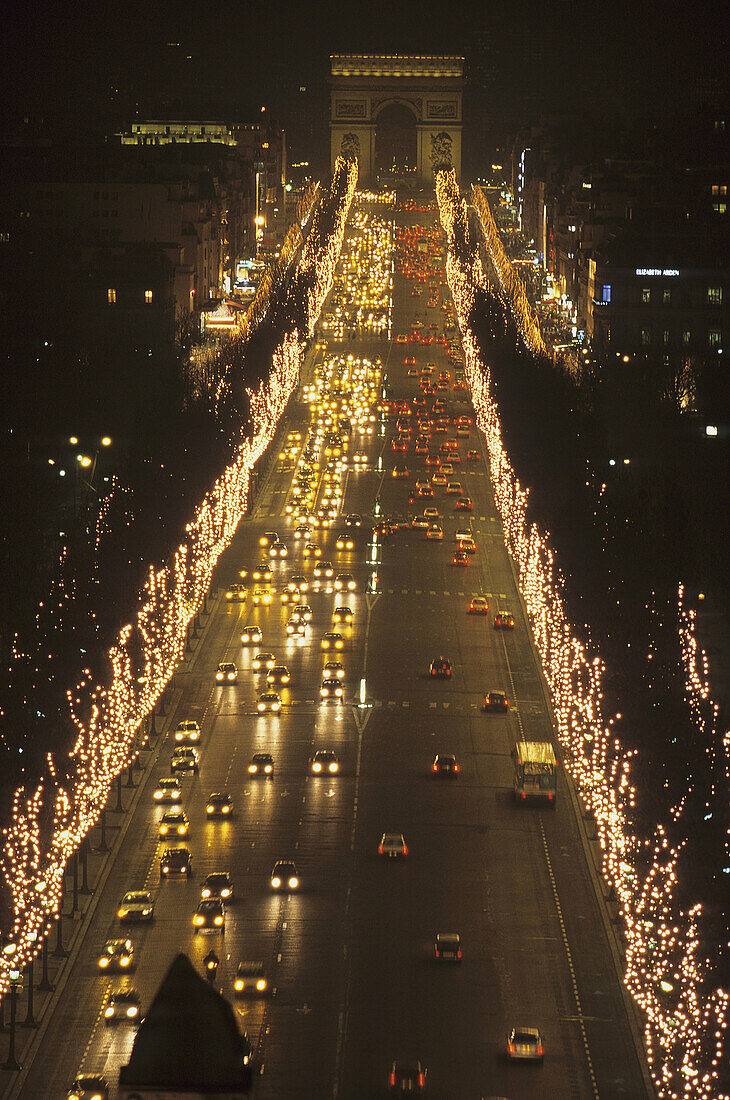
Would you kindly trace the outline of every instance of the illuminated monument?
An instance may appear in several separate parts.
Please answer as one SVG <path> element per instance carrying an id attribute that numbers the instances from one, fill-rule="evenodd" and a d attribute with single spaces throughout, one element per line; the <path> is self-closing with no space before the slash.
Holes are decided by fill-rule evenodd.
<path id="1" fill-rule="evenodd" d="M 435 169 L 452 166 L 461 177 L 461 157 L 463 56 L 333 55 L 331 59 L 331 166 L 339 155 L 358 157 L 360 184 L 407 180 L 420 184 L 432 182 Z"/>

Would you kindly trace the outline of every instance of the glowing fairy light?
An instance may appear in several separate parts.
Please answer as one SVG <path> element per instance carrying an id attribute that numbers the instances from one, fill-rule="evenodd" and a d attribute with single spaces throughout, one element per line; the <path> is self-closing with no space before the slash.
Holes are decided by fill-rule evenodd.
<path id="1" fill-rule="evenodd" d="M 329 195 L 313 212 L 316 189 L 312 188 L 300 203 L 298 229 L 289 235 L 285 256 L 308 287 L 308 309 L 304 332 L 289 331 L 275 350 L 268 374 L 255 391 L 247 391 L 250 420 L 229 464 L 197 508 L 181 543 L 166 566 L 150 566 L 135 619 L 123 627 L 108 654 L 107 686 L 95 683 L 90 669 L 84 669 L 75 687 L 66 691 L 69 713 L 77 738 L 62 766 L 50 753 L 47 759 L 47 773 L 32 792 L 21 785 L 14 794 L 11 823 L 1 832 L 0 869 L 13 906 L 13 925 L 7 934 L 13 957 L 0 955 L 0 998 L 9 988 L 9 965 L 23 966 L 37 954 L 60 905 L 64 868 L 90 828 L 98 821 L 116 776 L 134 759 L 136 734 L 184 656 L 188 629 L 201 607 L 219 557 L 230 543 L 248 502 L 251 469 L 273 441 L 278 423 L 296 385 L 305 348 L 332 280 L 357 179 L 356 163 L 337 162 Z M 309 220 L 309 233 L 302 247 L 299 232 Z"/>
<path id="2" fill-rule="evenodd" d="M 492 395 L 489 368 L 481 359 L 477 342 L 468 322 L 477 289 L 484 284 L 480 266 L 469 245 L 464 205 L 453 172 L 437 174 L 436 196 L 448 247 L 446 272 L 463 341 L 466 376 L 479 428 L 486 439 L 495 501 L 502 520 L 506 545 L 518 569 L 518 580 L 552 700 L 558 736 L 565 763 L 585 809 L 595 818 L 603 878 L 616 901 L 626 943 L 625 984 L 643 1013 L 645 1043 L 649 1067 L 658 1095 L 669 1100 L 692 1097 L 702 1100 L 728 1100 L 718 1089 L 718 1069 L 723 1063 L 729 997 L 724 989 L 705 990 L 706 961 L 700 954 L 701 905 L 683 912 L 676 902 L 678 857 L 682 846 L 672 846 L 660 825 L 649 843 L 638 838 L 629 826 L 635 794 L 630 780 L 631 756 L 613 732 L 613 719 L 604 719 L 602 685 L 604 666 L 575 635 L 567 618 L 558 570 L 547 536 L 528 517 L 528 490 L 519 484 L 503 444 L 497 406 Z M 691 700 L 706 700 L 708 678 L 700 673 L 689 615 L 680 626 Z M 714 742 L 728 755 L 728 740 L 717 735 Z"/>

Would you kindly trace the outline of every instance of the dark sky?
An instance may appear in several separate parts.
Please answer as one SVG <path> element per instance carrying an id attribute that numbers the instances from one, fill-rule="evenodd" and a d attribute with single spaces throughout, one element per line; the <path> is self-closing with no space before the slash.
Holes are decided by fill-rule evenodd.
<path id="1" fill-rule="evenodd" d="M 359 4 L 226 0 L 211 4 L 169 1 L 74 3 L 40 0 L 32 5 L 10 0 L 3 6 L 2 74 L 5 105 L 11 110 L 95 99 L 108 84 L 135 82 L 152 95 L 163 78 L 159 62 L 168 41 L 176 41 L 193 56 L 196 70 L 204 79 L 224 80 L 244 97 L 278 106 L 301 84 L 324 84 L 330 52 L 465 53 L 474 94 L 489 97 L 496 112 L 525 99 L 547 110 L 588 105 L 611 112 L 627 104 L 647 114 L 677 107 L 686 98 L 727 89 L 727 5 L 711 0 L 697 7 L 670 2 L 634 3 L 587 0 L 500 0 L 496 2 L 373 0 Z"/>

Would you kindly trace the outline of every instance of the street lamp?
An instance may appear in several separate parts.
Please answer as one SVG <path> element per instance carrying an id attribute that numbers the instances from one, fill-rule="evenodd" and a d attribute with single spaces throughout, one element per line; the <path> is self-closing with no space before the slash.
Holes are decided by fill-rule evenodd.
<path id="1" fill-rule="evenodd" d="M 11 966 L 8 972 L 10 981 L 10 1033 L 7 1059 L 1 1068 L 12 1071 L 19 1071 L 22 1067 L 15 1057 L 16 1019 L 17 998 L 22 985 L 21 972 L 19 968 Z"/>

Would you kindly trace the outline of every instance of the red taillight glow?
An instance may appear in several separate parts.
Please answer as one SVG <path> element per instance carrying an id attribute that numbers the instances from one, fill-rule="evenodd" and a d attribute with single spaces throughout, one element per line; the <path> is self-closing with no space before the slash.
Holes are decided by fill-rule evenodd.
<path id="1" fill-rule="evenodd" d="M 424 1087 L 425 1085 L 425 1075 L 423 1072 L 419 1072 L 418 1077 L 418 1081 L 419 1087 Z"/>
<path id="2" fill-rule="evenodd" d="M 457 956 L 460 960 L 462 956 L 462 953 L 460 949 L 459 949 L 457 953 Z"/>
<path id="3" fill-rule="evenodd" d="M 510 1042 L 508 1045 L 508 1050 L 510 1054 L 514 1054 L 516 1052 L 516 1048 L 515 1044 Z"/>
<path id="4" fill-rule="evenodd" d="M 544 1054 L 544 1048 L 542 1044 L 538 1044 L 536 1047 L 536 1055 L 541 1058 Z"/>
<path id="5" fill-rule="evenodd" d="M 408 854 L 409 850 L 407 846 L 405 845 L 404 844 L 402 851 L 403 855 L 405 856 Z"/>
<path id="6" fill-rule="evenodd" d="M 454 767 L 454 771 L 457 772 L 461 771 L 460 770 L 460 765 L 456 764 Z"/>
<path id="7" fill-rule="evenodd" d="M 434 772 L 438 772 L 439 768 L 437 764 L 434 764 L 432 769 Z"/>
<path id="8" fill-rule="evenodd" d="M 396 1083 L 396 1076 L 395 1072 L 391 1072 L 390 1079 L 390 1085 L 391 1087 L 395 1087 Z"/>
<path id="9" fill-rule="evenodd" d="M 384 846 L 381 844 L 378 849 L 380 855 L 384 853 Z"/>

